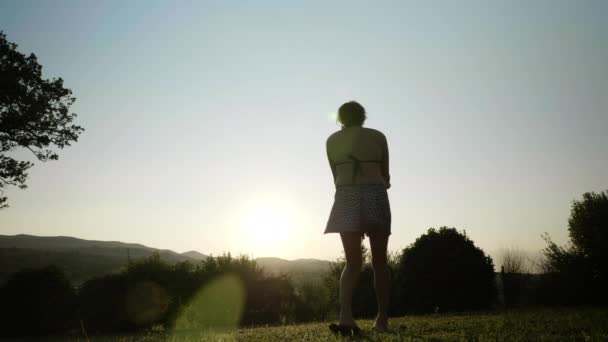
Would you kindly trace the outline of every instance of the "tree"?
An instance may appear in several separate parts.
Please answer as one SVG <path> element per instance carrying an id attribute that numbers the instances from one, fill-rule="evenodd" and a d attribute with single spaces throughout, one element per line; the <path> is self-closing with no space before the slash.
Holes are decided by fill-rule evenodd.
<path id="1" fill-rule="evenodd" d="M 596 302 L 595 298 L 599 292 L 595 281 L 593 283 L 592 266 L 586 257 L 570 244 L 563 247 L 554 243 L 546 233 L 543 237 L 548 245 L 543 251 L 544 257 L 541 267 L 543 272 L 538 292 L 539 301 L 544 304 L 573 305 L 587 304 Z"/>
<path id="2" fill-rule="evenodd" d="M 548 235 L 544 237 L 548 245 L 543 251 L 545 259 L 543 265 L 544 277 L 545 281 L 542 290 L 545 295 L 545 302 L 553 304 L 595 304 L 608 302 L 608 295 L 605 290 L 608 280 L 608 192 L 602 192 L 598 194 L 592 192 L 583 194 L 583 199 L 579 201 L 573 200 L 569 222 L 569 230 L 570 242 L 564 247 L 560 247 L 550 239 Z"/>
<path id="3" fill-rule="evenodd" d="M 520 249 L 514 248 L 509 248 L 502 250 L 501 256 L 502 260 L 501 273 L 512 273 L 519 274 L 528 273 L 532 270 L 532 266 L 530 260 L 524 251 Z"/>
<path id="4" fill-rule="evenodd" d="M 532 274 L 534 271 L 534 263 L 524 250 L 513 247 L 502 250 L 501 254 L 502 264 L 500 270 L 500 277 L 497 281 L 497 289 L 499 293 L 498 303 L 507 307 L 521 306 L 533 304 L 537 298 L 534 296 L 537 283 L 534 281 L 539 278 Z"/>
<path id="5" fill-rule="evenodd" d="M 590 260 L 593 268 L 594 277 L 605 281 L 608 276 L 608 192 L 602 192 L 598 194 L 593 192 L 589 193 L 584 193 L 582 201 L 573 201 L 569 223 L 569 234 L 572 244 L 575 250 Z"/>
<path id="6" fill-rule="evenodd" d="M 455 228 L 442 227 L 438 229 L 431 228 L 411 245 L 405 248 L 402 253 L 396 270 L 397 286 L 395 294 L 397 298 L 399 313 L 422 313 L 469 310 L 486 308 L 490 306 L 495 295 L 494 280 L 494 269 L 492 259 L 479 248 L 463 233 L 458 232 Z"/>
<path id="7" fill-rule="evenodd" d="M 324 284 L 312 281 L 301 281 L 294 285 L 297 296 L 297 302 L 294 312 L 296 322 L 305 322 L 317 320 L 320 321 L 331 319 L 330 314 L 331 310 L 328 289 Z"/>
<path id="8" fill-rule="evenodd" d="M 76 310 L 76 292 L 63 271 L 55 266 L 49 266 L 39 269 L 24 269 L 12 275 L 0 289 L 0 316 L 2 320 L 3 327 L 0 331 L 0 335 L 37 335 L 62 334 L 77 327 Z"/>
<path id="9" fill-rule="evenodd" d="M 27 56 L 17 51 L 17 44 L 7 41 L 5 34 L 0 30 L 0 209 L 7 207 L 7 197 L 3 195 L 3 189 L 7 186 L 17 186 L 22 189 L 26 188 L 27 170 L 34 165 L 28 161 L 19 161 L 6 154 L 17 148 L 25 148 L 32 152 L 39 161 L 58 160 L 58 155 L 52 147 L 61 149 L 77 141 L 79 134 L 85 129 L 72 123 L 76 117 L 76 113 L 70 113 L 69 109 L 75 100 L 70 89 L 63 88 L 63 82 L 62 78 L 46 79 L 42 78 L 42 67 L 33 53 Z"/>
<path id="10" fill-rule="evenodd" d="M 88 333 L 112 332 L 125 331 L 134 331 L 137 327 L 130 319 L 125 305 L 128 288 L 128 280 L 125 273 L 111 274 L 101 277 L 95 277 L 86 281 L 79 289 L 78 297 L 80 316 L 83 325 Z"/>

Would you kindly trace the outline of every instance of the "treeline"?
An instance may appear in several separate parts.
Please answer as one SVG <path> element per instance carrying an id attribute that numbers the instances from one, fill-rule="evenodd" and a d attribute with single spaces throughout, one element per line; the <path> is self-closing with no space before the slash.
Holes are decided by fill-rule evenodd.
<path id="1" fill-rule="evenodd" d="M 0 288 L 1 311 L 5 327 L 0 333 L 7 335 L 88 334 L 115 332 L 131 332 L 158 327 L 166 331 L 218 329 L 227 327 L 283 324 L 334 319 L 338 308 L 339 278 L 344 264 L 344 260 L 338 260 L 324 277 L 323 282 L 294 282 L 286 275 L 270 275 L 259 267 L 255 261 L 245 256 L 234 257 L 229 254 L 210 258 L 195 264 L 189 261 L 172 264 L 165 262 L 156 254 L 150 257 L 130 262 L 122 272 L 88 280 L 77 288 L 70 283 L 64 272 L 54 266 L 38 269 L 26 269 L 15 274 Z M 393 298 L 391 310 L 395 314 L 458 311 L 490 308 L 495 302 L 493 261 L 465 235 L 454 228 L 443 227 L 430 230 L 401 252 L 390 257 Z M 354 299 L 357 317 L 373 317 L 376 307 L 373 286 L 373 270 L 367 250 L 362 248 L 366 257 Z"/>
<path id="2" fill-rule="evenodd" d="M 509 265 L 501 272 L 500 283 L 504 296 L 504 304 L 508 307 L 535 305 L 604 305 L 608 303 L 608 247 L 608 192 L 597 193 L 591 192 L 584 194 L 582 200 L 573 200 L 568 224 L 569 242 L 564 246 L 560 246 L 551 240 L 548 234 L 544 236 L 547 246 L 542 252 L 543 257 L 538 264 L 539 274 L 528 274 L 523 266 L 524 259 L 523 255 L 511 254 L 503 264 Z"/>
<path id="3" fill-rule="evenodd" d="M 210 309 L 212 316 L 221 314 L 235 295 L 244 298 L 237 309 L 241 325 L 288 323 L 295 320 L 293 307 L 299 304 L 294 288 L 287 276 L 267 276 L 253 260 L 245 256 L 233 257 L 229 254 L 209 258 L 197 264 L 187 261 L 171 264 L 163 261 L 157 252 L 150 257 L 132 262 L 121 272 L 91 279 L 76 288 L 71 285 L 64 272 L 54 265 L 40 269 L 26 269 L 16 273 L 1 287 L 2 317 L 5 327 L 0 334 L 16 335 L 65 333 L 70 331 L 80 333 L 129 332 L 160 325 L 168 329 L 172 329 L 178 320 L 183 324 L 185 316 L 197 315 L 197 312 L 186 312 L 196 295 L 214 281 L 228 275 L 233 275 L 237 281 L 235 293 L 220 293 L 227 299 L 208 298 L 209 302 L 215 301 L 216 307 Z"/>
<path id="4" fill-rule="evenodd" d="M 165 331 L 200 331 L 258 325 L 271 325 L 334 319 L 338 308 L 339 278 L 345 261 L 337 260 L 321 282 L 295 282 L 286 275 L 269 275 L 247 256 L 234 257 L 229 254 L 209 258 L 198 263 L 188 262 L 166 263 L 156 254 L 148 258 L 130 262 L 122 272 L 92 279 L 75 288 L 61 270 L 53 266 L 40 269 L 26 269 L 16 273 L 0 288 L 1 318 L 5 327 L 0 331 L 2 335 L 89 334 L 113 332 L 131 332 L 160 327 Z M 563 247 L 557 245 L 548 238 L 540 273 L 531 274 L 521 267 L 517 257 L 503 260 L 503 272 L 495 272 L 493 260 L 464 233 L 449 227 L 432 228 L 398 253 L 390 255 L 391 283 L 391 315 L 453 312 L 530 305 L 606 304 L 606 234 L 608 230 L 608 198 L 606 193 L 587 193 L 581 201 L 574 201 L 569 226 L 571 243 Z M 354 313 L 357 318 L 373 318 L 376 306 L 373 284 L 373 269 L 368 252 L 363 246 L 364 264 L 354 296 Z"/>

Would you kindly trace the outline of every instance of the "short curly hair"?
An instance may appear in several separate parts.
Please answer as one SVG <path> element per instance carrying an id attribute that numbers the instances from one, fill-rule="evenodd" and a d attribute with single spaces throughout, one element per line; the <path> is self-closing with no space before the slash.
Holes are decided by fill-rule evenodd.
<path id="1" fill-rule="evenodd" d="M 366 113 L 365 109 L 362 105 L 355 101 L 349 101 L 340 106 L 338 112 L 338 121 L 347 127 L 350 126 L 362 126 L 366 118 Z"/>

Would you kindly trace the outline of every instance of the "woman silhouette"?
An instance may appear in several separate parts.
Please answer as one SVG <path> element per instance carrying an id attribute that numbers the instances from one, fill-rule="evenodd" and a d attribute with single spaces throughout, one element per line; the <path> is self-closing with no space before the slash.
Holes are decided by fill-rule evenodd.
<path id="1" fill-rule="evenodd" d="M 352 316 L 351 304 L 353 292 L 362 264 L 361 242 L 365 235 L 369 237 L 372 256 L 372 264 L 374 272 L 374 286 L 376 293 L 378 312 L 374 327 L 376 331 L 384 332 L 388 330 L 389 271 L 387 263 L 387 249 L 388 239 L 391 232 L 391 213 L 387 190 L 390 186 L 388 145 L 384 134 L 377 130 L 363 127 L 366 116 L 365 110 L 358 102 L 352 101 L 344 104 L 339 108 L 338 119 L 342 126 L 340 130 L 334 133 L 327 139 L 326 150 L 336 189 L 333 206 L 324 233 L 340 233 L 345 254 L 346 264 L 340 279 L 340 310 L 338 323 L 329 325 L 332 331 L 347 334 L 360 332 Z"/>

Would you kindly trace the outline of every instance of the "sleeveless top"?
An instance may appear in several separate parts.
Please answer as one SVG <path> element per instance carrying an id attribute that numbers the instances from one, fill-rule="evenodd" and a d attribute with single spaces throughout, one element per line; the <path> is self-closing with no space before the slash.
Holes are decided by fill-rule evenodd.
<path id="1" fill-rule="evenodd" d="M 327 156 L 333 174 L 336 187 L 357 185 L 362 184 L 384 184 L 388 190 L 390 187 L 390 176 L 388 172 L 388 148 L 385 136 L 381 132 L 374 129 L 359 126 L 357 127 L 348 127 L 334 133 L 327 139 Z M 366 166 L 362 166 L 365 164 L 375 164 L 379 167 Z M 353 168 L 344 167 L 337 166 L 350 164 Z"/>
<path id="2" fill-rule="evenodd" d="M 356 185 L 356 180 L 358 175 L 363 173 L 361 166 L 362 163 L 376 163 L 380 164 L 383 162 L 380 160 L 361 160 L 349 153 L 348 158 L 351 160 L 337 163 L 332 163 L 333 168 L 334 167 L 340 165 L 351 163 L 352 163 L 352 179 L 351 184 L 343 184 L 339 186 L 342 186 Z"/>

